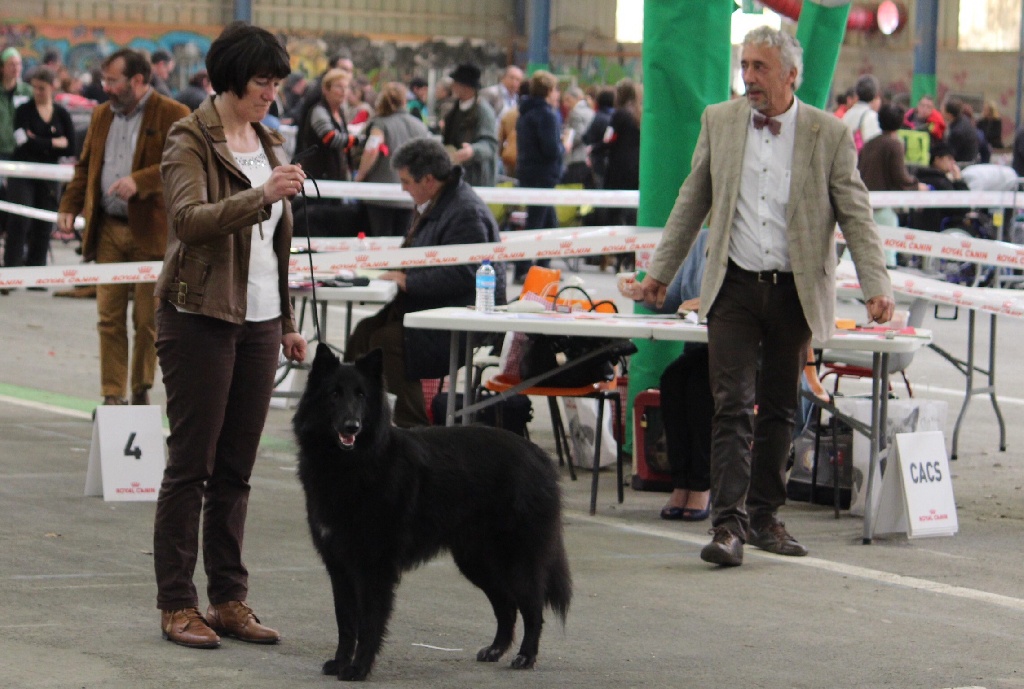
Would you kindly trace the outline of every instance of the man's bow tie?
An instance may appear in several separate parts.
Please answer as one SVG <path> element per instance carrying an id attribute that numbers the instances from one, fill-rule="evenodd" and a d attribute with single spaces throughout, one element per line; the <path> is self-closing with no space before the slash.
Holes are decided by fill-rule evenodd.
<path id="1" fill-rule="evenodd" d="M 767 127 L 773 136 L 778 136 L 781 129 L 781 122 L 773 118 L 768 117 L 758 112 L 753 112 L 753 123 L 756 129 L 760 130 Z"/>

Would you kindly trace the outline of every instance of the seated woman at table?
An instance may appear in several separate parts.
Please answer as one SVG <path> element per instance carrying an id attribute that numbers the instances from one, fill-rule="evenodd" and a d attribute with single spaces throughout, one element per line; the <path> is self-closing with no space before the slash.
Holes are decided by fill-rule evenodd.
<path id="1" fill-rule="evenodd" d="M 662 418 L 664 422 L 667 458 L 671 467 L 673 490 L 660 514 L 665 520 L 699 521 L 707 519 L 710 513 L 710 461 L 711 423 L 713 408 L 708 369 L 708 346 L 703 343 L 686 343 L 683 353 L 665 368 L 660 381 Z M 665 301 L 659 312 L 698 311 L 701 279 L 704 271 L 708 229 L 704 228 L 699 233 L 687 256 L 668 288 Z M 641 285 L 632 278 L 620 279 L 619 289 L 624 296 L 636 300 L 642 299 Z"/>
<path id="2" fill-rule="evenodd" d="M 387 271 L 379 278 L 396 281 L 399 291 L 395 300 L 356 326 L 346 346 L 345 361 L 351 361 L 378 347 L 384 352 L 384 375 L 388 391 L 397 396 L 393 421 L 399 427 L 429 425 L 420 379 L 447 376 L 450 347 L 450 333 L 446 331 L 403 328 L 403 318 L 406 313 L 449 306 L 469 306 L 475 301 L 475 273 L 479 264 L 463 264 L 409 268 Z M 397 173 L 403 189 L 412 197 L 414 209 L 411 225 L 402 248 L 457 244 L 500 242 L 497 223 L 487 206 L 463 179 L 462 168 L 452 163 L 442 144 L 430 138 L 419 138 L 408 141 L 393 153 L 391 164 Z M 496 274 L 496 304 L 505 304 L 505 265 L 497 262 L 494 266 Z"/>
<path id="3" fill-rule="evenodd" d="M 666 452 L 671 469 L 673 488 L 667 503 L 660 512 L 661 519 L 687 521 L 704 521 L 710 516 L 710 455 L 713 406 L 708 367 L 708 345 L 701 343 L 686 343 L 683 353 L 667 366 L 660 379 L 660 401 L 665 430 Z M 665 301 L 660 311 L 664 313 L 699 311 L 700 287 L 705 265 L 708 228 L 699 232 L 687 256 L 668 288 Z M 813 351 L 809 351 L 809 360 L 800 385 L 827 402 L 828 395 L 821 386 L 814 366 Z M 643 296 L 636 278 L 622 278 L 619 283 L 620 293 L 637 301 Z M 803 429 L 812 409 L 808 403 L 800 408 L 801 419 L 797 419 L 796 429 Z"/>

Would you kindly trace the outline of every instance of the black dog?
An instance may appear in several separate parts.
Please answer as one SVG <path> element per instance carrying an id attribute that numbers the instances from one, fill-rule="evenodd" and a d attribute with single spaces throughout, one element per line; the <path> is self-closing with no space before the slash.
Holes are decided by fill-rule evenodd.
<path id="1" fill-rule="evenodd" d="M 549 457 L 537 446 L 510 432 L 478 426 L 405 430 L 392 426 L 384 389 L 381 352 L 377 349 L 353 364 L 342 364 L 326 345 L 320 344 L 293 422 L 299 448 L 298 473 L 305 492 L 311 537 L 331 576 L 339 641 L 334 658 L 324 663 L 323 672 L 343 680 L 363 680 L 369 673 L 383 641 L 400 575 L 448 549 L 462 574 L 486 593 L 498 622 L 493 642 L 476 653 L 479 661 L 497 661 L 511 645 L 518 610 L 523 616 L 523 641 L 511 668 L 532 668 L 536 660 L 546 604 L 564 621 L 570 604 L 572 584 L 562 538 L 561 499 L 556 472 Z"/>

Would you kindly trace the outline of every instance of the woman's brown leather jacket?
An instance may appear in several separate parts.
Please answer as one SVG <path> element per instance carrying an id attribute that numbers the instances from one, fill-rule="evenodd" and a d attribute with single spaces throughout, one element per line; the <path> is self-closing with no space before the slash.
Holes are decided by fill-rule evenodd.
<path id="1" fill-rule="evenodd" d="M 264 203 L 262 188 L 254 188 L 236 164 L 227 144 L 221 120 L 210 97 L 193 113 L 175 124 L 168 135 L 161 164 L 161 173 L 169 219 L 169 233 L 163 268 L 156 287 L 156 295 L 185 310 L 240 324 L 245 321 L 251 232 L 272 231 L 261 225 L 270 218 L 270 205 Z M 292 231 L 291 203 L 285 202 L 283 214 L 274 237 L 274 250 L 278 257 L 278 285 L 280 294 L 282 335 L 296 331 L 287 285 Z M 284 158 L 282 136 L 258 124 L 254 124 L 272 168 L 280 165 Z"/>

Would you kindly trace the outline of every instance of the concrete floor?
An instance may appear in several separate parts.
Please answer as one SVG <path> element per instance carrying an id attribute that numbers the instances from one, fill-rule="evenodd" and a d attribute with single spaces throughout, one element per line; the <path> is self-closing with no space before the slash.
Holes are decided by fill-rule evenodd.
<path id="1" fill-rule="evenodd" d="M 797 503 L 784 508 L 788 529 L 812 551 L 807 558 L 781 558 L 748 547 L 743 567 L 721 571 L 699 561 L 709 523 L 686 525 L 658 520 L 664 494 L 627 491 L 624 505 L 615 503 L 613 472 L 603 473 L 597 516 L 588 516 L 589 481 L 571 482 L 563 469 L 567 540 L 576 592 L 566 628 L 548 622 L 536 670 L 519 675 L 499 665 L 475 663 L 475 651 L 491 639 L 494 621 L 484 596 L 459 576 L 449 558 L 442 558 L 406 576 L 400 589 L 387 644 L 370 679 L 376 686 L 411 687 L 686 687 L 1024 687 L 1024 578 L 1021 573 L 1024 426 L 1020 423 L 1024 381 L 1017 345 L 1024 337 L 1024 323 L 1000 320 L 1000 388 L 1008 429 L 1008 450 L 999 453 L 995 420 L 987 401 L 975 400 L 961 434 L 959 459 L 952 466 L 961 533 L 953 537 L 916 540 L 894 537 L 860 545 L 862 520 L 847 516 L 834 520 L 830 509 Z M 284 634 L 280 646 L 252 646 L 229 640 L 214 652 L 185 649 L 161 640 L 151 562 L 153 503 L 111 503 L 82 495 L 92 429 L 88 415 L 98 399 L 98 359 L 94 301 L 55 299 L 48 293 L 19 291 L 0 299 L 0 325 L 6 345 L 0 392 L 0 687 L 137 689 L 199 684 L 220 689 L 330 686 L 318 669 L 335 645 L 329 582 L 308 538 L 289 425 L 291 411 L 276 408 L 270 413 L 253 480 L 246 544 L 252 603 L 261 618 Z M 910 369 L 917 395 L 949 401 L 948 441 L 964 379 L 934 352 L 922 351 Z M 955 322 L 927 320 L 939 343 L 955 353 L 965 351 L 966 327 L 963 315 Z M 535 403 L 534 439 L 548 450 L 554 448 L 543 403 Z M 602 296 L 612 297 L 612 278 L 585 267 L 586 283 Z M 339 312 L 331 321 L 333 338 L 343 322 Z M 153 402 L 164 401 L 159 384 Z M 864 388 L 844 383 L 849 393 Z"/>

